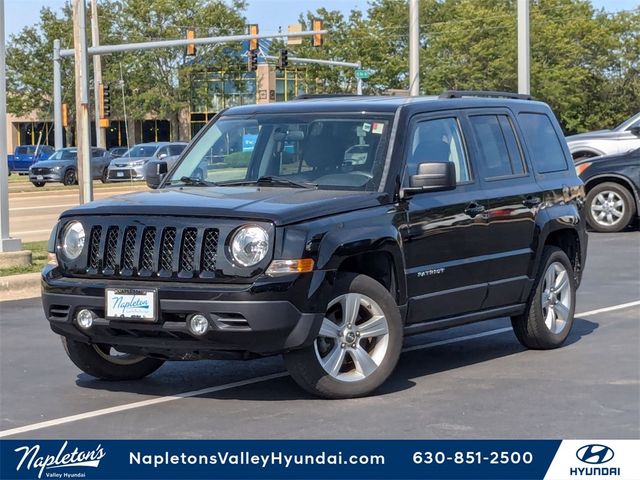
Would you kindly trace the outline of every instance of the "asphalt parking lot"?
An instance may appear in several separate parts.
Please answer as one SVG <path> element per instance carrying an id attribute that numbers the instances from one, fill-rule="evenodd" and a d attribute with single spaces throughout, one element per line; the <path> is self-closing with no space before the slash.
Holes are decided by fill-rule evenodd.
<path id="1" fill-rule="evenodd" d="M 640 429 L 640 233 L 635 231 L 616 234 L 591 234 L 587 267 L 577 300 L 576 323 L 565 347 L 551 351 L 528 351 L 519 345 L 506 318 L 409 338 L 397 370 L 375 397 L 343 401 L 318 400 L 301 391 L 285 373 L 280 357 L 245 362 L 207 361 L 167 364 L 144 381 L 111 383 L 96 380 L 82 373 L 68 360 L 57 336 L 50 331 L 37 298 L 0 303 L 0 437 L 25 438 L 373 438 L 639 438 Z"/>

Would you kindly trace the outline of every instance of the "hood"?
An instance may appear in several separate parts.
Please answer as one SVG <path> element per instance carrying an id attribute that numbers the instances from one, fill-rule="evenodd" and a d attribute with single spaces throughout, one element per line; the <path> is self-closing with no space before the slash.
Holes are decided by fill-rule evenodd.
<path id="1" fill-rule="evenodd" d="M 58 160 L 44 160 L 36 162 L 31 166 L 38 168 L 52 168 L 56 166 L 63 166 L 75 164 L 77 160 L 66 160 L 60 159 Z"/>
<path id="2" fill-rule="evenodd" d="M 280 226 L 329 215 L 378 206 L 390 202 L 389 194 L 382 192 L 359 192 L 271 187 L 240 186 L 242 187 L 191 187 L 169 188 L 145 192 L 127 194 L 96 201 L 74 208 L 63 213 L 60 217 L 84 215 L 156 215 L 240 218 L 250 220 L 269 220 Z"/>
<path id="3" fill-rule="evenodd" d="M 605 130 L 601 130 L 572 135 L 565 138 L 568 143 L 572 142 L 590 140 L 613 137 L 617 136 L 621 133 L 613 130 L 607 129 Z"/>
<path id="4" fill-rule="evenodd" d="M 621 153 L 605 155 L 587 158 L 575 163 L 576 167 L 585 163 L 596 164 L 605 163 L 618 160 L 640 160 L 640 147 L 635 149 L 629 149 L 628 151 Z"/>
<path id="5" fill-rule="evenodd" d="M 134 163 L 141 161 L 145 162 L 145 163 L 151 160 L 155 160 L 156 158 L 152 156 L 150 157 L 128 157 L 120 156 L 122 157 L 117 157 L 110 162 L 113 164 L 119 166 L 129 166 Z"/>

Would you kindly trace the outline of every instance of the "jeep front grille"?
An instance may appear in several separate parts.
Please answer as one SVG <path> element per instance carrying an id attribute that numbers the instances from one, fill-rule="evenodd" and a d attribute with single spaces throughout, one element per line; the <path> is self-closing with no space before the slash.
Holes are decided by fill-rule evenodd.
<path id="1" fill-rule="evenodd" d="M 212 278 L 216 270 L 216 265 L 219 233 L 219 229 L 201 227 L 145 226 L 137 225 L 92 225 L 88 239 L 87 261 L 85 273 L 93 275 L 129 277 L 136 278 L 161 277 L 168 278 L 176 276 L 180 278 L 192 278 L 196 276 Z"/>

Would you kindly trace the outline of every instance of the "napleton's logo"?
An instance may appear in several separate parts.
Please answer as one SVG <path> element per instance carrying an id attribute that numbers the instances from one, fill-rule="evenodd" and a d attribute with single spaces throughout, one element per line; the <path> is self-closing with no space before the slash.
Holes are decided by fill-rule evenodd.
<path id="1" fill-rule="evenodd" d="M 589 445 L 585 445 L 577 450 L 576 455 L 579 460 L 588 464 L 603 464 L 608 462 L 613 459 L 614 453 L 612 449 L 604 445 L 598 444 L 591 444 Z"/>
<path id="2" fill-rule="evenodd" d="M 39 444 L 28 446 L 17 447 L 14 451 L 18 453 L 22 453 L 22 457 L 16 467 L 16 471 L 20 471 L 23 466 L 27 470 L 38 470 L 38 478 L 41 478 L 45 470 L 64 468 L 90 467 L 95 468 L 99 467 L 100 460 L 106 456 L 106 453 L 99 443 L 94 450 L 79 451 L 77 447 L 71 451 L 67 451 L 68 442 L 66 440 L 56 455 L 40 455 L 41 448 Z M 54 475 L 48 472 L 46 477 L 58 477 L 63 475 Z"/>

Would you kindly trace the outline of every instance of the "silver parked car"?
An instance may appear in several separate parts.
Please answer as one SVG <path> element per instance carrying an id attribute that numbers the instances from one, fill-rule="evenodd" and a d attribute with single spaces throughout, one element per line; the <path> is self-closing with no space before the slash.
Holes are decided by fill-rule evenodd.
<path id="1" fill-rule="evenodd" d="M 613 129 L 602 130 L 569 136 L 566 139 L 569 148 L 574 160 L 577 161 L 589 158 L 604 155 L 621 154 L 640 147 L 640 112 L 629 118 Z"/>
<path id="2" fill-rule="evenodd" d="M 41 187 L 50 182 L 60 182 L 66 185 L 73 185 L 77 183 L 77 151 L 76 147 L 70 147 L 57 150 L 47 159 L 33 164 L 29 169 L 29 179 L 34 186 Z M 91 175 L 94 180 L 99 179 L 104 183 L 107 177 L 107 169 L 112 158 L 109 152 L 101 148 L 91 147 Z"/>
<path id="3" fill-rule="evenodd" d="M 108 169 L 108 182 L 118 181 L 145 180 L 146 165 L 149 161 L 156 160 L 160 160 L 170 156 L 178 155 L 183 151 L 187 144 L 182 142 L 156 142 L 139 144 L 131 148 L 124 154 L 120 157 L 112 160 Z"/>

